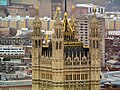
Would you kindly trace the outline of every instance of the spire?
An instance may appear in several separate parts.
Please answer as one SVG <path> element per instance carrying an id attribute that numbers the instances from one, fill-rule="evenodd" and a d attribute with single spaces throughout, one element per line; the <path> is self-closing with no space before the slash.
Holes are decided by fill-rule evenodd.
<path id="1" fill-rule="evenodd" d="M 38 16 L 38 0 L 37 0 L 36 7 L 35 6 L 36 12 L 36 16 Z"/>
<path id="2" fill-rule="evenodd" d="M 65 19 L 65 32 L 67 29 L 67 0 L 65 0 L 65 11 L 64 15 Z"/>
<path id="3" fill-rule="evenodd" d="M 73 4 L 72 6 L 72 13 L 70 21 L 69 21 L 71 25 L 73 30 L 75 29 L 75 19 L 74 21 L 75 17 L 74 14 L 75 16 L 75 8 Z"/>
<path id="4" fill-rule="evenodd" d="M 60 7 L 57 7 L 56 12 L 55 18 L 53 19 L 60 19 Z"/>
<path id="5" fill-rule="evenodd" d="M 91 22 L 97 22 L 98 23 L 99 22 L 96 16 L 96 6 L 94 6 L 93 11 L 94 14 L 92 18 Z"/>
<path id="6" fill-rule="evenodd" d="M 65 28 L 64 26 L 65 31 L 67 31 L 67 18 L 68 16 L 66 11 L 64 14 L 65 23 L 64 24 Z"/>
<path id="7" fill-rule="evenodd" d="M 74 21 L 75 16 L 74 18 L 75 11 L 75 7 L 76 6 L 72 5 L 72 15 L 71 20 L 72 18 Z"/>
<path id="8" fill-rule="evenodd" d="M 64 13 L 64 18 L 67 19 L 68 15 L 67 16 L 67 12 Z"/>
<path id="9" fill-rule="evenodd" d="M 58 8 L 56 9 L 58 14 L 60 11 L 60 7 L 56 7 Z"/>
<path id="10" fill-rule="evenodd" d="M 75 32 L 74 25 L 76 23 L 72 23 L 74 22 L 74 13 L 72 15 L 73 18 L 69 21 L 68 19 L 67 8 L 66 10 L 67 6 L 67 3 L 66 5 L 67 1 L 65 0 L 65 9 L 63 22 L 64 30 L 64 40 L 68 41 L 72 41 L 75 40 L 75 34 L 74 30 Z M 74 6 L 72 6 L 72 11 L 74 12 Z M 70 38 L 71 37 L 73 38 Z"/>
<path id="11" fill-rule="evenodd" d="M 38 0 L 35 7 L 36 13 L 36 14 L 35 18 L 33 22 L 34 34 L 37 35 L 41 35 L 42 36 L 41 28 L 42 26 L 41 20 L 39 19 L 38 12 Z"/>
<path id="12" fill-rule="evenodd" d="M 52 20 L 57 20 L 57 22 L 61 22 L 60 19 L 60 7 L 57 7 L 55 14 L 53 18 L 54 19 Z M 55 23 L 48 29 L 51 30 L 52 30 L 52 29 L 55 25 Z M 55 22 L 56 22 L 56 21 L 55 21 Z"/>
<path id="13" fill-rule="evenodd" d="M 93 9 L 94 16 L 96 16 L 96 6 L 94 6 Z"/>
<path id="14" fill-rule="evenodd" d="M 77 24 L 75 20 L 75 6 L 73 4 L 71 10 L 72 8 L 72 10 L 71 14 L 72 12 L 71 17 L 70 21 L 69 21 L 72 28 L 72 31 L 75 31 L 75 39 L 79 40 L 78 39 L 78 33 L 76 29 L 76 26 Z"/>
<path id="15" fill-rule="evenodd" d="M 60 7 L 57 7 L 54 18 L 55 21 L 53 25 L 54 31 L 53 37 L 58 39 L 62 38 L 62 34 L 63 26 L 62 22 L 60 18 Z M 50 29 L 51 31 L 51 28 Z"/>

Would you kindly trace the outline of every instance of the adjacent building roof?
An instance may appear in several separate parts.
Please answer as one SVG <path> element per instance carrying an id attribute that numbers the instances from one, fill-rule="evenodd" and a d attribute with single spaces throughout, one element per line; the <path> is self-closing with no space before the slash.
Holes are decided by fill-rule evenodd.
<path id="1" fill-rule="evenodd" d="M 106 12 L 120 12 L 120 2 L 113 2 L 106 4 L 105 9 Z"/>
<path id="2" fill-rule="evenodd" d="M 0 86 L 21 86 L 28 85 L 32 85 L 32 80 L 12 80 L 10 81 L 0 81 Z"/>

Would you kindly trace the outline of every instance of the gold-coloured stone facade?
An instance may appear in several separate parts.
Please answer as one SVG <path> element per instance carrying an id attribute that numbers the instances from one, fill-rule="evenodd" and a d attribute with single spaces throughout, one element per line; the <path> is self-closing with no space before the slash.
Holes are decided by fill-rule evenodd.
<path id="1" fill-rule="evenodd" d="M 53 28 L 54 29 L 54 33 L 47 47 L 43 47 L 42 40 L 43 40 L 41 32 L 41 22 L 37 15 L 33 25 L 34 29 L 32 39 L 32 90 L 100 90 L 100 58 L 99 53 L 100 49 L 99 44 L 99 30 L 98 28 L 99 24 L 94 11 L 94 15 L 91 21 L 90 40 L 90 47 L 88 48 L 84 47 L 84 46 L 79 40 L 78 42 L 75 24 L 73 16 L 71 20 L 69 22 L 67 15 L 65 11 L 63 22 L 62 23 L 59 17 L 59 13 L 60 9 L 58 8 L 56 12 L 55 21 Z"/>

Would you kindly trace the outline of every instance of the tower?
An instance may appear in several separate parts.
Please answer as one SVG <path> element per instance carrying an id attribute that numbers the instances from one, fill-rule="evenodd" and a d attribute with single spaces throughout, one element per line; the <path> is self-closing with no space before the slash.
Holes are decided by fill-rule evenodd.
<path id="1" fill-rule="evenodd" d="M 41 22 L 37 14 L 34 22 L 33 23 L 33 27 L 34 29 L 32 37 L 32 72 L 33 70 L 32 79 L 32 90 L 99 90 L 99 83 L 100 79 L 99 78 L 100 72 L 100 68 L 99 49 L 99 34 L 98 25 L 99 23 L 96 17 L 94 8 L 94 15 L 91 22 L 90 39 L 91 45 L 90 43 L 90 48 L 86 47 L 78 40 L 76 31 L 74 15 L 72 15 L 72 19 L 70 21 L 68 18 L 67 12 L 65 8 L 64 18 L 62 21 L 60 18 L 60 8 L 58 7 L 56 11 L 55 18 L 54 27 L 53 25 L 54 32 L 52 35 L 52 39 L 49 39 L 49 37 L 50 36 L 46 35 L 46 39 L 45 38 L 46 44 L 43 44 L 42 41 L 43 40 L 41 30 Z M 38 15 L 38 8 L 36 8 L 36 12 Z M 74 12 L 74 8 L 73 6 L 73 10 Z"/>
<path id="2" fill-rule="evenodd" d="M 64 82 L 64 59 L 63 54 L 64 56 L 63 47 L 64 49 L 63 44 L 63 25 L 61 20 L 60 19 L 60 8 L 58 7 L 56 11 L 56 15 L 54 25 L 54 32 L 52 40 L 52 69 L 53 67 L 52 73 L 53 71 L 52 75 L 52 79 L 53 85 L 52 90 L 62 90 L 64 89 L 64 85 L 61 84 Z"/>
<path id="3" fill-rule="evenodd" d="M 34 21 L 33 22 L 33 30 L 34 28 L 32 35 L 32 90 L 41 90 L 39 89 L 40 87 L 39 83 L 40 77 L 40 67 L 39 69 L 40 65 L 41 56 L 42 46 L 42 39 L 41 26 L 41 22 L 38 15 L 38 7 L 36 4 L 36 16 Z"/>
<path id="4" fill-rule="evenodd" d="M 90 77 L 91 81 L 91 90 L 100 90 L 100 33 L 99 26 L 99 22 L 96 16 L 96 8 L 94 8 L 94 14 L 91 21 L 91 23 L 90 27 L 91 25 L 90 30 L 90 57 L 91 65 L 90 69 L 91 67 L 90 73 L 91 73 Z"/>
<path id="5" fill-rule="evenodd" d="M 89 48 L 84 48 L 84 45 L 79 41 L 78 41 L 75 24 L 77 23 L 75 23 L 74 14 L 74 6 L 72 6 L 72 14 L 73 12 L 71 19 L 72 20 L 68 20 L 68 17 L 66 9 L 65 10 L 63 22 L 64 22 L 64 32 L 63 30 L 64 42 L 63 40 L 64 46 L 63 44 L 64 48 L 64 78 L 65 76 L 64 81 L 64 90 L 89 90 L 90 86 L 90 65 L 89 60 L 90 62 L 89 57 Z"/>

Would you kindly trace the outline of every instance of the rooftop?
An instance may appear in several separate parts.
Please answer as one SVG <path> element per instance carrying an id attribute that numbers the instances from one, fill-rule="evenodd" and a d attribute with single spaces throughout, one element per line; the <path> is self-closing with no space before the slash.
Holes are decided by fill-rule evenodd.
<path id="1" fill-rule="evenodd" d="M 9 81 L 0 81 L 0 86 L 3 86 L 1 87 L 6 86 L 19 86 L 28 85 L 32 85 L 32 80 L 13 80 Z"/>
<path id="2" fill-rule="evenodd" d="M 119 2 L 111 2 L 105 6 L 105 11 L 110 12 L 120 12 L 120 6 L 119 8 L 120 4 L 120 0 Z"/>
<path id="3" fill-rule="evenodd" d="M 75 7 L 93 7 L 95 5 L 91 4 L 76 4 Z"/>
<path id="4" fill-rule="evenodd" d="M 103 7 L 99 5 L 89 4 L 76 4 L 75 7 L 92 7 L 96 6 L 99 7 Z"/>
<path id="5" fill-rule="evenodd" d="M 118 81 L 120 85 L 120 71 L 110 71 L 108 72 L 102 72 L 103 79 L 102 77 L 101 81 L 110 81 L 112 83 L 118 83 Z"/>

